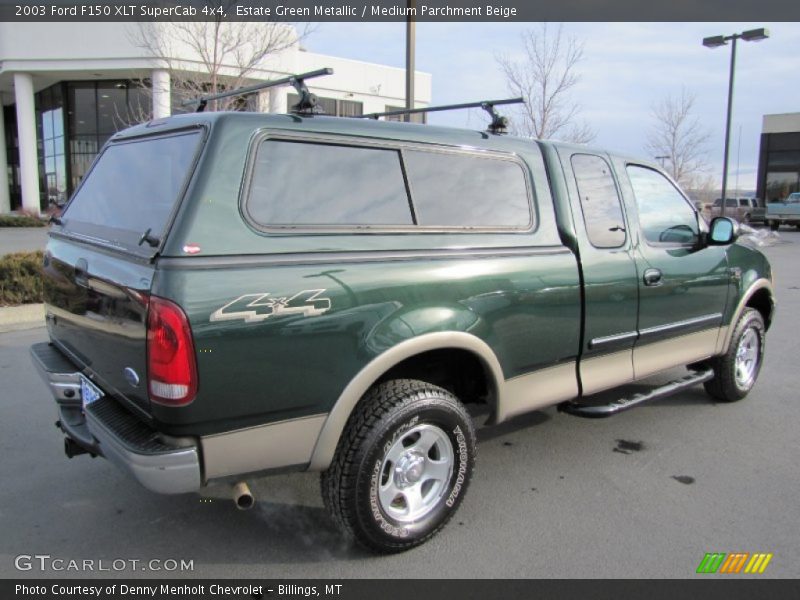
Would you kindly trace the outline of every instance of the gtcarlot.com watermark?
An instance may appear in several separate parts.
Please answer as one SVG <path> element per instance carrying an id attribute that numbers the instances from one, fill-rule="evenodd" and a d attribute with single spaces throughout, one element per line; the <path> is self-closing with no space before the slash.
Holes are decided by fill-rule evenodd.
<path id="1" fill-rule="evenodd" d="M 194 571 L 194 559 L 127 559 L 123 558 L 103 559 L 72 559 L 56 557 L 46 554 L 22 554 L 15 557 L 14 562 L 15 568 L 20 571 L 61 572 L 84 572 L 88 573 L 97 572 L 146 571 L 159 572 L 181 572 Z"/>

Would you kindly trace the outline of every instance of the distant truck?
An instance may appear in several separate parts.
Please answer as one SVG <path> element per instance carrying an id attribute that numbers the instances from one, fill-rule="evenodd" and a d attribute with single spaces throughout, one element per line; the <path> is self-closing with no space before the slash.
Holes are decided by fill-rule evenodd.
<path id="1" fill-rule="evenodd" d="M 727 198 L 725 205 L 725 215 L 733 218 L 742 223 L 761 223 L 765 222 L 765 208 L 759 205 L 758 199 L 753 198 Z M 718 198 L 704 209 L 704 214 L 709 221 L 714 218 L 721 216 L 722 199 Z"/>
<path id="2" fill-rule="evenodd" d="M 790 194 L 782 201 L 775 201 L 767 203 L 766 212 L 766 221 L 773 231 L 778 229 L 783 224 L 793 225 L 800 230 L 800 192 L 795 192 Z"/>

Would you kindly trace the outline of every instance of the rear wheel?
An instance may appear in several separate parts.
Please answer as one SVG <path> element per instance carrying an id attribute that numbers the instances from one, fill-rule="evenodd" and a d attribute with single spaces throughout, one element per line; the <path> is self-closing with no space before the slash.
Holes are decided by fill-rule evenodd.
<path id="1" fill-rule="evenodd" d="M 756 309 L 746 308 L 736 325 L 728 351 L 724 355 L 713 358 L 708 364 L 714 369 L 714 378 L 704 384 L 706 390 L 712 397 L 725 402 L 732 402 L 744 398 L 754 386 L 760 371 L 764 354 L 765 328 L 763 317 Z"/>
<path id="2" fill-rule="evenodd" d="M 446 390 L 424 382 L 413 380 L 392 380 L 376 386 L 364 396 L 350 418 L 338 446 L 332 465 L 321 477 L 322 494 L 326 507 L 343 530 L 368 549 L 385 553 L 399 552 L 421 544 L 441 530 L 454 513 L 462 500 L 471 477 L 475 458 L 475 434 L 471 419 L 462 404 Z"/>

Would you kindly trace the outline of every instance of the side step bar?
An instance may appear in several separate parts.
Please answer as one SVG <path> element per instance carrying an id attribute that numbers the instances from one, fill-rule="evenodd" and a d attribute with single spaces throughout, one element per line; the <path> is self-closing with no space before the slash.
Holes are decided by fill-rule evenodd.
<path id="1" fill-rule="evenodd" d="M 712 379 L 714 375 L 713 370 L 707 369 L 690 374 L 668 383 L 649 392 L 636 394 L 628 398 L 624 398 L 605 405 L 585 405 L 572 401 L 562 403 L 558 406 L 558 410 L 572 415 L 587 418 L 602 418 L 614 415 L 649 401 L 665 397 Z"/>

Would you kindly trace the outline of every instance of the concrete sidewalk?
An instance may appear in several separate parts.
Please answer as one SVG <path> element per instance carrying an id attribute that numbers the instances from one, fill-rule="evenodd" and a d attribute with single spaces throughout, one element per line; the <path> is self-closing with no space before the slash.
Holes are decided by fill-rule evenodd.
<path id="1" fill-rule="evenodd" d="M 0 229 L 0 256 L 11 253 L 18 252 L 25 252 L 43 249 L 47 242 L 49 227 L 31 228 L 18 228 L 4 227 Z"/>
<path id="2" fill-rule="evenodd" d="M 0 333 L 11 331 L 29 329 L 45 326 L 44 313 L 44 305 L 40 303 L 11 307 L 0 307 Z"/>

